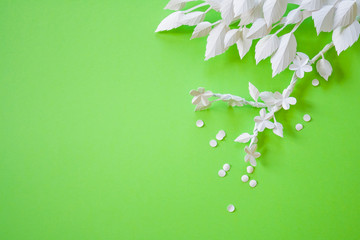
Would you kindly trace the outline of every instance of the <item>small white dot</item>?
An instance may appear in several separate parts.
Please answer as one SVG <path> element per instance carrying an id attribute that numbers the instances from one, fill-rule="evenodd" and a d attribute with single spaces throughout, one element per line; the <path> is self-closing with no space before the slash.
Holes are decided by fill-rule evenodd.
<path id="1" fill-rule="evenodd" d="M 251 180 L 249 183 L 250 187 L 255 187 L 257 185 L 257 181 L 255 180 Z"/>
<path id="2" fill-rule="evenodd" d="M 307 122 L 308 122 L 312 119 L 311 118 L 309 114 L 305 114 L 303 117 L 303 120 Z"/>
<path id="3" fill-rule="evenodd" d="M 210 140 L 210 146 L 212 147 L 216 147 L 217 145 L 217 141 L 215 140 Z"/>
<path id="4" fill-rule="evenodd" d="M 248 174 L 249 173 L 253 173 L 254 169 L 253 166 L 248 166 L 247 169 Z"/>
<path id="5" fill-rule="evenodd" d="M 318 86 L 319 84 L 319 80 L 317 79 L 313 79 L 312 82 L 313 87 L 314 86 Z"/>
<path id="6" fill-rule="evenodd" d="M 243 182 L 247 182 L 249 179 L 250 178 L 246 175 L 243 175 L 241 178 L 241 179 Z"/>
<path id="7" fill-rule="evenodd" d="M 232 213 L 233 212 L 235 211 L 235 206 L 231 204 L 229 206 L 228 204 L 227 211 Z"/>
<path id="8" fill-rule="evenodd" d="M 226 171 L 222 169 L 218 171 L 218 174 L 220 177 L 224 177 L 226 175 Z"/>
<path id="9" fill-rule="evenodd" d="M 196 126 L 200 128 L 204 126 L 204 124 L 203 120 L 197 120 L 196 122 Z"/>
<path id="10" fill-rule="evenodd" d="M 297 123 L 295 127 L 297 131 L 299 131 L 303 129 L 303 125 L 299 123 L 298 124 Z"/>
<path id="11" fill-rule="evenodd" d="M 226 135 L 225 131 L 223 130 L 221 130 L 217 133 L 216 138 L 216 139 L 220 141 L 223 140 Z"/>
<path id="12" fill-rule="evenodd" d="M 228 171 L 230 170 L 230 165 L 226 163 L 226 164 L 223 165 L 223 170 Z"/>

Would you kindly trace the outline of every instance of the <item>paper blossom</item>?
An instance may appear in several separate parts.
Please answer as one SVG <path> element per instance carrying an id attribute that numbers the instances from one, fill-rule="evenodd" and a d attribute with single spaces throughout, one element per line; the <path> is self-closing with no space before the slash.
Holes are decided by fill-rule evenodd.
<path id="1" fill-rule="evenodd" d="M 249 163 L 253 166 L 256 166 L 256 158 L 258 158 L 262 155 L 258 152 L 256 152 L 257 146 L 257 144 L 255 144 L 250 147 L 246 146 L 244 149 L 246 153 L 245 158 L 244 156 L 245 162 L 251 162 Z"/>
<path id="2" fill-rule="evenodd" d="M 299 79 L 304 78 L 306 72 L 312 72 L 314 63 L 318 73 L 327 81 L 333 71 L 331 64 L 324 56 L 333 46 L 338 54 L 349 48 L 360 38 L 360 0 L 340 0 L 336 1 L 314 0 L 204 0 L 200 1 L 192 0 L 171 0 L 165 8 L 175 11 L 161 21 L 156 31 L 167 31 L 184 25 L 195 26 L 191 39 L 201 37 L 207 37 L 205 55 L 205 61 L 225 52 L 233 45 L 235 45 L 241 59 L 248 53 L 252 45 L 255 45 L 255 56 L 256 64 L 265 59 L 270 58 L 273 77 L 287 69 L 293 72 L 289 84 L 285 89 L 274 92 L 260 90 L 249 82 L 249 94 L 252 100 L 231 94 L 213 93 L 202 88 L 189 92 L 193 97 L 192 103 L 196 105 L 195 111 L 206 109 L 214 102 L 225 102 L 234 107 L 249 106 L 260 109 L 260 114 L 254 118 L 254 125 L 252 133 L 241 133 L 234 141 L 249 144 L 245 148 L 245 161 L 256 167 L 256 160 L 260 155 L 256 150 L 259 133 L 270 128 L 275 135 L 283 137 L 284 133 L 284 126 L 276 120 L 277 112 L 288 109 L 297 102 L 292 93 Z M 300 30 L 299 26 L 306 20 L 312 18 L 317 34 L 324 32 L 331 34 L 331 42 L 327 44 L 314 56 L 310 59 L 305 53 L 299 52 L 301 45 L 297 41 L 294 33 Z M 211 11 L 219 12 L 220 19 L 213 22 L 205 21 L 207 14 Z M 183 10 L 188 2 L 196 2 L 193 7 Z M 290 3 L 292 11 L 287 12 Z M 215 99 L 210 101 L 210 96 Z"/>
<path id="3" fill-rule="evenodd" d="M 297 77 L 302 78 L 304 77 L 304 72 L 311 72 L 312 70 L 312 68 L 309 64 L 308 66 L 309 58 L 306 54 L 298 52 L 293 62 L 294 63 L 289 66 L 289 69 L 295 71 Z"/>

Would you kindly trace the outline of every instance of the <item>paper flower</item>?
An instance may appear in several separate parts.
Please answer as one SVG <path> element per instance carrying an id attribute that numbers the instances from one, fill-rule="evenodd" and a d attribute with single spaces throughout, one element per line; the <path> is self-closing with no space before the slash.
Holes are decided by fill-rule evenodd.
<path id="1" fill-rule="evenodd" d="M 273 116 L 274 115 L 270 113 L 266 113 L 266 111 L 264 108 L 260 110 L 260 116 L 256 116 L 254 119 L 255 123 L 255 128 L 260 132 L 264 131 L 265 128 L 273 129 L 274 127 L 274 123 L 270 121 L 269 121 Z"/>
<path id="2" fill-rule="evenodd" d="M 255 145 L 250 146 L 252 147 L 246 146 L 244 149 L 247 154 L 246 153 L 244 160 L 245 158 L 245 162 L 249 162 L 250 160 L 250 164 L 253 166 L 256 166 L 256 158 L 258 158 L 262 155 L 258 152 L 256 152 L 257 146 L 257 144 L 253 144 Z"/>
<path id="3" fill-rule="evenodd" d="M 195 111 L 201 110 L 205 109 L 211 105 L 211 103 L 209 100 L 209 98 L 213 96 L 213 93 L 210 91 L 205 91 L 205 89 L 201 87 L 199 87 L 198 90 L 191 90 L 189 94 L 193 96 L 192 103 L 192 104 L 196 105 Z"/>
<path id="4" fill-rule="evenodd" d="M 281 104 L 283 108 L 283 109 L 288 110 L 290 107 L 290 105 L 295 105 L 297 101 L 296 102 L 296 98 L 292 97 L 290 97 L 290 91 L 288 89 L 284 89 L 283 92 L 283 94 L 281 96 Z"/>
<path id="5" fill-rule="evenodd" d="M 309 58 L 306 54 L 299 52 L 298 52 L 293 62 L 294 63 L 289 66 L 289 69 L 295 71 L 297 76 L 297 77 L 302 78 L 304 77 L 304 72 L 311 72 L 312 70 L 312 68 L 309 64 L 308 66 Z"/>

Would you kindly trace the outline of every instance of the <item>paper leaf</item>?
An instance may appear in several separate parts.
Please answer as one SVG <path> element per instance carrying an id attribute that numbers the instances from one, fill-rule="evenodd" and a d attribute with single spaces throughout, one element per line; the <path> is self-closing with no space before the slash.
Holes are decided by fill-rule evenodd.
<path id="1" fill-rule="evenodd" d="M 350 24 L 355 21 L 357 10 L 357 6 L 355 1 L 340 1 L 336 7 L 334 18 L 334 28 L 338 27 L 339 26 L 346 26 Z"/>
<path id="2" fill-rule="evenodd" d="M 333 28 L 333 23 L 335 8 L 332 6 L 334 5 L 326 5 L 319 10 L 312 13 L 312 17 L 314 21 L 314 24 L 316 28 L 317 33 L 318 35 L 321 31 L 326 32 L 330 32 Z"/>
<path id="3" fill-rule="evenodd" d="M 318 10 L 319 9 L 323 6 L 324 2 L 323 0 L 303 0 L 301 3 L 300 8 L 303 9 L 310 11 Z"/>
<path id="4" fill-rule="evenodd" d="M 232 29 L 228 31 L 225 36 L 224 41 L 225 48 L 227 48 L 233 45 L 239 40 L 241 36 L 241 32 L 237 29 Z"/>
<path id="5" fill-rule="evenodd" d="M 358 40 L 360 32 L 360 26 L 359 22 L 355 21 L 352 24 L 347 27 L 344 28 L 340 27 L 336 28 L 333 32 L 332 37 L 333 42 L 338 55 L 349 47 L 351 46 Z"/>
<path id="6" fill-rule="evenodd" d="M 262 5 L 258 4 L 257 6 L 250 10 L 241 14 L 240 17 L 240 21 L 239 26 L 244 26 L 254 22 L 255 20 L 259 18 L 263 18 Z"/>
<path id="7" fill-rule="evenodd" d="M 281 137 L 283 137 L 283 125 L 281 123 L 277 122 L 274 123 L 275 127 L 273 129 L 273 133 Z"/>
<path id="8" fill-rule="evenodd" d="M 286 10 L 287 5 L 287 1 L 285 0 L 265 0 L 263 7 L 263 11 L 265 20 L 268 26 L 269 26 L 278 21 L 284 14 Z"/>
<path id="9" fill-rule="evenodd" d="M 256 6 L 255 0 L 235 0 L 233 4 L 234 4 L 234 12 L 236 17 L 243 13 L 249 12 L 251 10 Z"/>
<path id="10" fill-rule="evenodd" d="M 157 32 L 169 30 L 176 28 L 182 25 L 180 22 L 180 20 L 183 16 L 184 15 L 183 12 L 173 12 L 164 19 L 161 22 L 158 26 L 155 32 Z"/>
<path id="11" fill-rule="evenodd" d="M 215 56 L 223 53 L 226 49 L 224 45 L 224 38 L 226 34 L 226 33 L 229 29 L 229 27 L 225 24 L 221 22 L 215 27 L 211 30 L 207 39 L 206 51 L 205 56 L 205 60 L 207 60 Z"/>
<path id="12" fill-rule="evenodd" d="M 205 13 L 200 11 L 195 11 L 184 15 L 181 19 L 180 22 L 184 25 L 192 26 L 196 25 L 201 22 L 204 18 L 205 17 Z"/>
<path id="13" fill-rule="evenodd" d="M 234 18 L 234 11 L 233 4 L 233 0 L 224 0 L 221 2 L 221 6 L 220 10 L 221 16 L 224 22 L 228 25 L 231 23 Z"/>
<path id="14" fill-rule="evenodd" d="M 241 36 L 239 40 L 238 40 L 236 44 L 237 44 L 237 48 L 239 53 L 240 58 L 242 59 L 246 54 L 249 50 L 252 44 L 252 40 L 245 37 L 247 34 L 248 30 L 247 28 L 243 28 L 241 32 Z"/>
<path id="15" fill-rule="evenodd" d="M 252 84 L 249 82 L 249 92 L 251 96 L 254 100 L 254 101 L 258 102 L 257 101 L 259 97 L 259 93 L 260 94 L 258 89 Z"/>
<path id="16" fill-rule="evenodd" d="M 243 133 L 234 140 L 235 142 L 246 143 L 249 141 L 250 141 L 251 137 L 252 137 L 251 135 L 247 133 Z"/>
<path id="17" fill-rule="evenodd" d="M 285 25 L 294 24 L 295 24 L 301 21 L 302 19 L 302 13 L 299 8 L 297 8 L 289 12 L 284 21 Z"/>
<path id="18" fill-rule="evenodd" d="M 164 9 L 175 10 L 175 11 L 180 10 L 185 7 L 186 3 L 187 2 L 194 1 L 192 0 L 170 0 L 168 4 L 166 5 Z"/>
<path id="19" fill-rule="evenodd" d="M 221 7 L 222 0 L 205 0 L 205 2 L 207 2 L 214 10 L 219 12 Z"/>
<path id="20" fill-rule="evenodd" d="M 262 18 L 258 18 L 253 24 L 249 30 L 249 31 L 246 36 L 249 39 L 255 39 L 260 38 L 268 34 L 270 29 L 268 29 L 267 25 L 264 19 Z"/>
<path id="21" fill-rule="evenodd" d="M 332 67 L 330 63 L 330 62 L 325 59 L 321 59 L 317 62 L 316 67 L 316 68 L 319 74 L 327 81 L 328 81 L 328 77 L 332 74 Z"/>
<path id="22" fill-rule="evenodd" d="M 297 45 L 295 37 L 293 33 L 288 33 L 280 37 L 280 42 L 278 50 L 275 53 L 271 58 L 272 70 L 273 70 L 272 77 L 273 77 L 287 68 L 290 63 L 292 62 L 295 57 L 296 53 L 296 49 Z"/>
<path id="23" fill-rule="evenodd" d="M 200 22 L 195 28 L 192 35 L 191 39 L 202 37 L 208 35 L 212 28 L 212 24 L 209 22 Z"/>
<path id="24" fill-rule="evenodd" d="M 275 35 L 269 35 L 259 40 L 255 48 L 255 54 L 256 64 L 257 64 L 262 60 L 270 56 L 271 55 L 278 49 L 280 42 L 279 38 Z"/>

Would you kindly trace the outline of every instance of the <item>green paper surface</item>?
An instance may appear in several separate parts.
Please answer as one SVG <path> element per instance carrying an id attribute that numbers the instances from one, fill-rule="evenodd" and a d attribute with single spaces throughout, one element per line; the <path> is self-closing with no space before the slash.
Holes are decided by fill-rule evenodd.
<path id="1" fill-rule="evenodd" d="M 253 118 L 259 111 L 250 107 L 232 108 L 221 102 L 216 103 L 208 110 L 194 113 L 189 90 L 202 86 L 215 92 L 235 94 L 249 99 L 248 86 L 249 80 L 262 91 L 281 91 L 290 83 L 291 72 L 287 70 L 272 80 L 269 59 L 255 65 L 254 46 L 241 62 L 234 46 L 222 55 L 204 62 L 206 38 L 190 40 L 192 27 L 184 27 L 165 33 L 154 33 L 159 22 L 172 11 L 163 10 L 167 0 L 140 1 L 98 0 L 57 1 L 31 0 L 1 0 L 0 8 L 0 240 L 43 240 L 182 239 L 186 240 L 249 239 L 255 240 L 360 239 L 359 223 L 360 219 L 359 132 L 360 125 L 359 90 L 360 86 L 359 43 L 337 56 L 333 48 L 325 57 L 333 64 L 334 72 L 327 83 L 314 73 L 306 74 L 296 87 L 293 95 L 299 102 L 287 111 L 280 112 L 276 119 L 284 125 L 284 139 L 267 130 L 259 136 L 259 150 L 262 154 L 251 178 L 259 182 L 255 189 L 239 180 L 246 171 L 243 149 L 245 145 L 233 141 L 240 133 L 253 131 Z M 312 57 L 331 39 L 331 35 L 323 33 L 317 38 L 313 22 L 309 20 L 296 31 L 298 50 Z M 222 128 L 228 135 L 216 148 L 210 148 L 209 143 Z M 217 173 L 224 163 L 232 164 L 226 178 L 218 178 Z M 231 214 L 226 211 L 227 204 L 234 204 L 237 210 Z M 307 123 L 301 119 L 306 112 L 312 116 L 311 122 Z M 204 120 L 206 126 L 197 129 L 195 122 L 199 119 Z M 320 86 L 314 88 L 310 81 L 315 78 L 320 79 Z M 299 133 L 295 129 L 297 122 L 305 126 Z"/>

